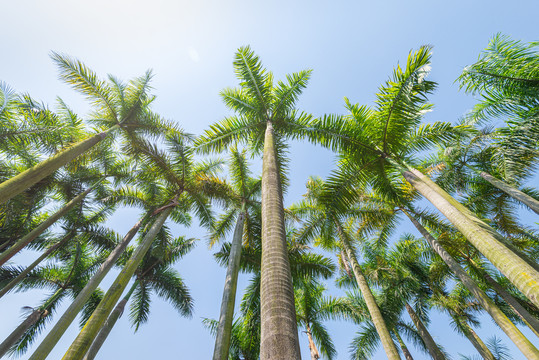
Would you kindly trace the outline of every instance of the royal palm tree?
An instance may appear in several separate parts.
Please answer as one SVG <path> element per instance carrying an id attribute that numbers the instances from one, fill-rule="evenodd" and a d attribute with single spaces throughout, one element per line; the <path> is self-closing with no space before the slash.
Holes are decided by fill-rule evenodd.
<path id="1" fill-rule="evenodd" d="M 431 104 L 427 103 L 427 96 L 435 89 L 435 83 L 425 79 L 430 67 L 430 47 L 421 47 L 418 51 L 410 53 L 405 70 L 399 67 L 395 69 L 392 79 L 388 80 L 377 95 L 377 108 L 373 110 L 365 106 L 353 105 L 346 98 L 346 107 L 351 115 L 344 117 L 328 116 L 318 121 L 315 128 L 320 131 L 320 136 L 325 145 L 340 151 L 341 156 L 340 167 L 330 181 L 334 190 L 343 193 L 342 188 L 354 184 L 360 184 L 362 189 L 367 184 L 390 200 L 397 200 L 400 196 L 391 185 L 392 180 L 402 176 L 408 181 L 413 188 L 428 200 L 492 263 L 535 304 L 539 306 L 539 273 L 532 265 L 506 246 L 504 239 L 483 221 L 452 197 L 426 175 L 413 166 L 417 161 L 413 156 L 419 151 L 427 149 L 430 145 L 452 139 L 456 133 L 467 130 L 463 127 L 454 127 L 447 123 L 420 124 L 423 114 L 431 109 Z M 343 196 L 344 207 L 350 207 L 357 200 L 354 191 L 351 191 L 352 196 Z M 330 137 L 326 135 L 332 131 L 339 136 Z M 327 196 L 333 198 L 330 190 Z"/>
<path id="2" fill-rule="evenodd" d="M 171 267 L 194 247 L 194 240 L 181 237 L 176 239 L 169 239 L 166 232 L 162 231 L 157 237 L 162 237 L 146 254 L 143 260 L 135 272 L 133 284 L 125 296 L 120 300 L 100 331 L 86 355 L 84 360 L 93 360 L 100 349 L 118 319 L 122 314 L 127 303 L 134 293 L 134 300 L 131 304 L 130 317 L 136 332 L 140 325 L 147 321 L 149 314 L 150 295 L 153 290 L 158 296 L 171 303 L 176 310 L 183 316 L 192 316 L 193 301 L 186 286 L 177 271 Z"/>
<path id="3" fill-rule="evenodd" d="M 237 141 L 246 142 L 255 153 L 263 153 L 262 186 L 262 238 L 263 248 L 261 300 L 262 304 L 261 359 L 285 358 L 290 359 L 300 359 L 300 353 L 294 304 L 294 296 L 287 251 L 284 218 L 282 186 L 285 140 L 304 135 L 310 127 L 306 126 L 311 116 L 293 109 L 298 97 L 306 86 L 310 76 L 310 71 L 302 71 L 287 76 L 287 81 L 274 84 L 272 73 L 263 68 L 261 61 L 248 47 L 241 47 L 236 54 L 233 67 L 240 82 L 240 88 L 222 90 L 221 95 L 226 105 L 237 114 L 211 126 L 198 140 L 198 148 L 201 152 L 222 151 Z"/>

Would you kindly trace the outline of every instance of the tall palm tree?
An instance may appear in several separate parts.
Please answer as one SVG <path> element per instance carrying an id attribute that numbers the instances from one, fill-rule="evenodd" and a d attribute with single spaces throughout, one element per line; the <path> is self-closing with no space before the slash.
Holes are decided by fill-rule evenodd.
<path id="1" fill-rule="evenodd" d="M 244 237 L 249 241 L 250 234 L 247 230 L 251 228 L 249 214 L 249 208 L 254 206 L 259 208 L 260 180 L 251 177 L 245 155 L 245 151 L 241 152 L 234 148 L 231 152 L 229 163 L 232 185 L 224 189 L 225 201 L 227 209 L 213 228 L 211 238 L 213 243 L 225 234 L 226 230 L 230 229 L 233 219 L 237 217 L 231 248 L 230 260 L 228 264 L 219 321 L 216 331 L 216 339 L 213 360 L 228 360 L 228 355 L 232 330 L 237 283 L 240 266 L 242 244 Z"/>
<path id="2" fill-rule="evenodd" d="M 426 150 L 430 145 L 452 139 L 456 133 L 466 130 L 462 127 L 454 127 L 447 123 L 420 124 L 423 114 L 431 109 L 431 104 L 427 103 L 427 96 L 435 89 L 435 83 L 425 79 L 430 67 L 430 47 L 421 47 L 418 51 L 410 53 L 405 70 L 399 67 L 395 69 L 392 79 L 388 80 L 377 95 L 377 105 L 375 111 L 364 106 L 353 105 L 346 98 L 346 107 L 351 114 L 346 117 L 325 117 L 316 124 L 316 129 L 320 131 L 320 137 L 326 145 L 340 151 L 341 155 L 340 168 L 330 181 L 333 188 L 342 193 L 342 187 L 355 183 L 368 184 L 389 199 L 395 199 L 400 196 L 391 186 L 391 180 L 403 176 L 409 184 L 428 200 L 490 261 L 535 304 L 539 306 L 539 273 L 534 267 L 505 245 L 505 240 L 489 226 L 451 196 L 422 172 L 413 166 L 415 162 L 414 154 L 422 150 Z M 355 194 L 350 197 L 343 197 L 343 202 L 349 207 L 356 201 Z M 339 136 L 330 137 L 326 135 L 332 131 Z"/>
<path id="3" fill-rule="evenodd" d="M 294 298 L 289 261 L 287 257 L 282 188 L 282 178 L 284 161 L 282 152 L 286 147 L 285 139 L 298 137 L 306 132 L 309 115 L 297 111 L 294 107 L 298 97 L 306 86 L 311 71 L 303 71 L 287 76 L 287 81 L 274 85 L 272 73 L 263 68 L 261 61 L 248 47 L 241 47 L 236 54 L 233 67 L 240 82 L 240 88 L 222 90 L 221 95 L 226 105 L 234 111 L 237 115 L 224 119 L 221 123 L 213 125 L 199 138 L 198 149 L 203 152 L 222 151 L 234 142 L 238 141 L 247 142 L 255 153 L 263 153 L 262 186 L 262 227 L 263 259 L 261 297 L 262 306 L 261 359 L 285 358 L 290 359 L 300 359 L 300 353 L 294 304 Z"/>
<path id="4" fill-rule="evenodd" d="M 165 239 L 161 240 L 148 252 L 135 272 L 133 284 L 125 296 L 120 300 L 102 328 L 86 354 L 84 360 L 90 360 L 94 359 L 118 319 L 122 314 L 126 304 L 134 293 L 134 300 L 131 304 L 130 318 L 136 331 L 140 325 L 147 321 L 149 314 L 150 295 L 153 290 L 160 297 L 170 302 L 182 316 L 190 316 L 192 313 L 193 301 L 185 284 L 177 271 L 170 267 L 191 250 L 194 246 L 194 240 L 181 237 L 177 239 L 166 239 L 168 234 L 164 234 Z"/>
<path id="5" fill-rule="evenodd" d="M 87 152 L 110 135 L 120 129 L 126 140 L 125 146 L 130 147 L 129 142 L 138 137 L 148 135 L 155 137 L 167 132 L 173 131 L 174 127 L 149 110 L 149 106 L 155 98 L 148 93 L 150 80 L 152 76 L 150 71 L 126 84 L 114 77 L 109 75 L 108 81 L 104 81 L 98 78 L 96 74 L 79 61 L 53 52 L 51 58 L 59 68 L 61 78 L 75 89 L 87 97 L 95 108 L 92 121 L 101 132 L 80 141 L 73 143 L 59 151 L 53 156 L 26 170 L 12 178 L 0 184 L 0 205 L 39 181 L 53 173 L 76 158 Z"/>
<path id="6" fill-rule="evenodd" d="M 347 223 L 353 215 L 353 210 L 340 211 L 339 207 L 333 207 L 331 202 L 325 202 L 320 199 L 323 188 L 323 181 L 319 178 L 311 178 L 307 184 L 308 191 L 303 201 L 291 207 L 291 211 L 304 219 L 304 225 L 299 231 L 298 238 L 303 239 L 313 239 L 319 237 L 320 245 L 329 250 L 333 250 L 337 247 L 343 250 L 344 263 L 350 263 L 356 281 L 364 297 L 375 327 L 379 335 L 388 359 L 399 359 L 400 357 L 392 339 L 388 328 L 373 295 L 366 278 L 358 262 L 352 242 L 353 237 L 347 229 Z"/>

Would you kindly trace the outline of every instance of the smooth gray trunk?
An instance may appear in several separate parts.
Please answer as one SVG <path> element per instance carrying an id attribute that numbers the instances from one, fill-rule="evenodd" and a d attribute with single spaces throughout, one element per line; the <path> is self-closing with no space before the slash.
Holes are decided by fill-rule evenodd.
<path id="1" fill-rule="evenodd" d="M 431 356 L 435 360 L 446 360 L 445 355 L 441 351 L 428 330 L 410 305 L 406 302 L 405 306 L 409 315 L 414 323 L 417 329 Z"/>
<path id="2" fill-rule="evenodd" d="M 464 323 L 464 333 L 465 335 L 473 345 L 482 357 L 486 360 L 498 360 L 494 356 L 490 350 L 482 340 L 468 324 Z"/>
<path id="3" fill-rule="evenodd" d="M 537 214 L 539 214 L 539 201 L 528 195 L 518 189 L 514 187 L 509 185 L 503 181 L 500 180 L 490 174 L 486 172 L 480 172 L 480 176 L 492 185 L 500 190 L 501 190 L 513 198 L 529 207 L 533 211 Z"/>
<path id="4" fill-rule="evenodd" d="M 235 302 L 238 276 L 239 272 L 244 224 L 245 215 L 243 211 L 239 213 L 233 237 L 228 264 L 222 300 L 221 309 L 217 330 L 216 339 L 213 356 L 213 360 L 228 360 L 228 356 L 231 336 Z"/>
<path id="5" fill-rule="evenodd" d="M 6 354 L 24 335 L 33 325 L 39 321 L 42 316 L 46 315 L 46 311 L 40 309 L 36 309 L 0 344 L 0 358 L 6 355 Z"/>

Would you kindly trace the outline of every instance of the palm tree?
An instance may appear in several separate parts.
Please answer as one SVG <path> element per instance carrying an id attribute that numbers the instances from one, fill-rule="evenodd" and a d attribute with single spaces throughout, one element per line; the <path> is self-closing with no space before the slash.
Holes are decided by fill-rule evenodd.
<path id="1" fill-rule="evenodd" d="M 335 348 L 327 330 L 320 320 L 330 317 L 331 306 L 327 306 L 323 295 L 325 288 L 322 284 L 309 277 L 299 280 L 299 286 L 296 286 L 295 296 L 298 325 L 304 327 L 308 340 L 309 348 L 311 356 L 311 360 L 316 360 L 321 358 L 320 352 L 328 359 L 333 359 L 336 354 Z M 316 343 L 320 349 L 319 352 Z"/>
<path id="2" fill-rule="evenodd" d="M 194 240 L 181 237 L 170 241 L 164 233 L 165 238 L 159 241 L 146 255 L 136 271 L 133 284 L 122 300 L 120 300 L 102 328 L 86 354 L 83 360 L 93 360 L 118 319 L 122 314 L 127 303 L 133 293 L 135 299 L 132 303 L 130 317 L 136 332 L 141 324 L 147 321 L 149 314 L 150 294 L 153 289 L 159 296 L 170 302 L 182 316 L 190 316 L 192 313 L 193 301 L 185 284 L 177 272 L 171 266 L 190 251 L 194 246 Z"/>
<path id="3" fill-rule="evenodd" d="M 253 236 L 244 230 L 244 223 L 248 222 L 246 228 L 251 229 L 248 208 L 255 206 L 259 207 L 258 197 L 260 193 L 260 180 L 251 177 L 245 155 L 245 151 L 241 152 L 234 148 L 231 152 L 229 164 L 232 185 L 224 189 L 227 209 L 213 229 L 211 236 L 212 243 L 222 237 L 231 226 L 233 219 L 237 217 L 231 248 L 230 260 L 228 264 L 219 321 L 216 331 L 216 339 L 213 360 L 228 360 L 228 355 L 232 330 L 237 283 L 240 266 L 242 243 L 243 238 Z"/>
<path id="4" fill-rule="evenodd" d="M 272 74 L 263 68 L 259 58 L 247 47 L 241 47 L 236 54 L 234 64 L 236 74 L 240 81 L 240 88 L 222 90 L 221 95 L 226 105 L 238 115 L 224 119 L 221 123 L 212 126 L 198 141 L 198 148 L 201 152 L 222 151 L 236 141 L 246 141 L 255 153 L 263 153 L 262 186 L 262 238 L 263 248 L 261 300 L 262 304 L 261 359 L 279 358 L 300 359 L 300 353 L 294 304 L 294 298 L 289 261 L 287 257 L 282 188 L 282 177 L 284 161 L 282 151 L 286 148 L 285 139 L 297 137 L 305 134 L 310 116 L 293 109 L 310 76 L 310 71 L 303 71 L 287 76 L 287 81 L 274 85 Z"/>
<path id="5" fill-rule="evenodd" d="M 298 238 L 303 239 L 313 239 L 318 236 L 320 244 L 328 250 L 332 250 L 339 246 L 342 250 L 343 263 L 350 263 L 356 281 L 364 297 L 375 327 L 379 335 L 388 359 L 399 359 L 400 357 L 391 337 L 380 310 L 370 289 L 364 274 L 358 262 L 352 243 L 353 236 L 346 230 L 346 225 L 355 210 L 340 211 L 330 203 L 322 201 L 320 197 L 323 189 L 323 181 L 319 178 L 311 178 L 307 184 L 307 192 L 304 201 L 291 207 L 292 212 L 304 218 L 304 225 L 299 231 Z"/>
<path id="6" fill-rule="evenodd" d="M 82 62 L 56 53 L 52 53 L 52 58 L 59 68 L 61 78 L 75 89 L 87 97 L 95 107 L 95 111 L 92 122 L 102 131 L 85 139 L 74 143 L 58 152 L 53 156 L 26 170 L 14 177 L 0 184 L 0 204 L 14 197 L 29 187 L 53 173 L 76 158 L 87 152 L 118 129 L 123 129 L 123 133 L 127 141 L 124 146 L 130 147 L 130 142 L 141 136 L 148 135 L 155 137 L 174 130 L 173 126 L 165 122 L 157 115 L 149 110 L 149 106 L 155 97 L 148 94 L 150 80 L 152 76 L 149 70 L 144 76 L 131 80 L 127 85 L 111 75 L 107 81 L 100 80 L 95 73 L 86 67 Z"/>
<path id="7" fill-rule="evenodd" d="M 213 218 L 206 196 L 207 192 L 204 186 L 204 181 L 220 169 L 221 162 L 202 162 L 198 164 L 194 164 L 192 151 L 188 144 L 190 140 L 189 136 L 180 136 L 176 134 L 169 134 L 164 145 L 168 146 L 169 151 L 166 155 L 154 145 L 149 144 L 142 139 L 137 140 L 135 149 L 146 162 L 148 169 L 140 175 L 147 184 L 161 179 L 161 184 L 156 188 L 160 191 L 154 195 L 160 199 L 171 199 L 161 207 L 154 211 L 153 215 L 158 215 L 137 248 L 131 256 L 78 336 L 64 355 L 64 359 L 81 359 L 85 354 L 125 289 L 129 281 L 170 214 L 173 219 L 185 219 L 185 213 L 192 211 L 199 217 L 202 225 L 210 226 Z"/>
<path id="8" fill-rule="evenodd" d="M 377 96 L 377 106 L 374 111 L 365 106 L 353 105 L 346 99 L 346 107 L 350 112 L 350 116 L 344 117 L 329 116 L 319 120 L 316 127 L 325 145 L 341 151 L 340 170 L 329 180 L 336 192 L 343 193 L 342 188 L 351 184 L 368 184 L 379 193 L 391 200 L 396 200 L 401 196 L 391 187 L 391 181 L 402 175 L 410 185 L 428 200 L 490 261 L 521 291 L 535 304 L 539 306 L 539 272 L 530 264 L 505 245 L 505 240 L 490 227 L 436 184 L 427 176 L 412 165 L 416 162 L 412 155 L 418 151 L 427 149 L 431 144 L 452 139 L 455 133 L 467 130 L 462 127 L 454 127 L 447 123 L 439 123 L 419 125 L 423 114 L 431 109 L 431 104 L 426 102 L 426 96 L 434 90 L 436 84 L 425 79 L 430 67 L 430 47 L 422 47 L 417 51 L 409 54 L 405 71 L 398 67 L 394 72 L 393 78 L 384 85 Z M 351 207 L 356 200 L 355 192 L 351 190 L 351 197 L 343 197 L 344 207 Z M 339 135 L 331 137 L 326 135 L 332 132 Z M 333 197 L 330 191 L 327 197 Z"/>

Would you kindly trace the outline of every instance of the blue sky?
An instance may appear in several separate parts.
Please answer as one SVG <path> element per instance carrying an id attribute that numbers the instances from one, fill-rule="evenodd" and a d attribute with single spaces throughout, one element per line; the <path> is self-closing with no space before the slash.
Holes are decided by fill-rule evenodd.
<path id="1" fill-rule="evenodd" d="M 233 54 L 238 47 L 249 44 L 278 79 L 288 73 L 308 68 L 313 69 L 312 78 L 299 103 L 299 108 L 317 115 L 344 112 L 344 95 L 355 103 L 372 104 L 377 87 L 387 79 L 398 62 L 404 63 L 409 51 L 427 43 L 434 46 L 431 79 L 439 83 L 439 88 L 431 98 L 435 106 L 427 121 L 455 121 L 474 105 L 473 97 L 460 92 L 454 81 L 466 65 L 473 63 L 492 35 L 499 32 L 524 41 L 537 40 L 537 16 L 539 5 L 536 1 L 505 2 L 501 1 L 293 1 L 112 1 L 8 1 L 2 5 L 3 53 L 0 57 L 0 79 L 19 92 L 26 92 L 52 106 L 59 95 L 82 116 L 90 109 L 83 99 L 58 79 L 57 71 L 48 56 L 51 50 L 78 58 L 103 77 L 109 73 L 126 80 L 139 75 L 149 68 L 154 70 L 153 93 L 158 96 L 153 109 L 168 119 L 176 121 L 189 132 L 199 134 L 210 125 L 228 114 L 218 92 L 225 87 L 236 86 L 232 65 Z M 201 324 L 201 317 L 217 318 L 225 271 L 214 262 L 201 229 L 175 229 L 176 233 L 203 239 L 197 248 L 177 266 L 195 297 L 195 315 L 189 320 L 177 316 L 169 305 L 157 300 L 152 301 L 151 320 L 134 335 L 124 315 L 101 351 L 101 358 L 120 356 L 131 359 L 159 358 L 170 359 L 201 359 L 211 357 L 214 341 Z M 331 152 L 305 144 L 293 143 L 291 150 L 291 185 L 284 203 L 289 204 L 301 198 L 308 175 L 326 176 L 335 164 Z M 34 306 L 45 294 L 35 291 L 27 294 L 12 294 L 0 300 L 0 338 L 4 338 L 18 323 L 20 306 Z M 473 354 L 473 349 L 464 338 L 454 335 L 445 316 L 434 314 L 430 329 L 435 337 L 456 359 L 458 353 Z M 355 326 L 332 322 L 331 331 L 339 354 L 337 359 L 348 359 L 348 345 L 355 330 Z M 131 209 L 115 216 L 110 224 L 119 232 L 126 232 L 138 214 Z M 77 329 L 71 328 L 49 359 L 59 359 L 76 335 Z M 479 334 L 485 338 L 500 331 L 486 318 Z M 307 338 L 301 337 L 304 358 L 308 358 Z M 532 215 L 522 214 L 527 223 L 538 222 Z M 14 259 L 20 263 L 31 260 L 28 254 Z M 524 359 L 514 347 L 511 352 L 515 359 Z M 414 351 L 415 359 L 426 359 L 427 355 Z M 253 161 L 254 172 L 259 172 L 260 161 Z M 412 231 L 404 223 L 401 232 Z M 375 359 L 385 359 L 380 351 Z M 244 285 L 248 276 L 239 279 Z"/>

